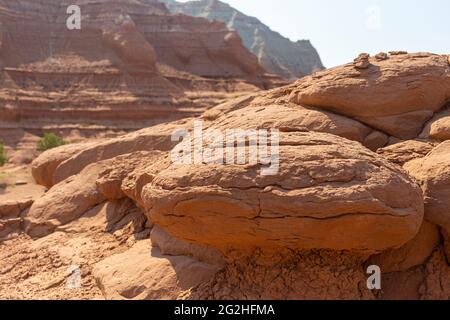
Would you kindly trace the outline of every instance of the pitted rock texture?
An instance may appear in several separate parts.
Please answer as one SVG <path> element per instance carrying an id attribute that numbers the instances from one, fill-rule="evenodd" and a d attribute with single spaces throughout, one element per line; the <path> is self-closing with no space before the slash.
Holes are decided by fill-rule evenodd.
<path id="1" fill-rule="evenodd" d="M 450 140 L 450 107 L 448 107 L 443 110 L 435 115 L 425 126 L 421 134 L 420 133 L 420 138 L 439 140 L 438 141 Z"/>
<path id="2" fill-rule="evenodd" d="M 211 21 L 222 21 L 232 30 L 236 31 L 241 37 L 246 48 L 255 54 L 258 58 L 259 62 L 267 71 L 281 76 L 287 79 L 292 79 L 299 78 L 308 74 L 324 69 L 319 55 L 309 40 L 301 40 L 294 42 L 273 31 L 267 26 L 257 19 L 246 15 L 223 2 L 216 0 L 210 0 L 190 1 L 181 3 L 173 0 L 161 0 L 159 1 L 165 3 L 171 12 L 183 14 L 191 16 L 206 18 Z"/>
<path id="3" fill-rule="evenodd" d="M 436 55 L 427 53 L 416 53 L 392 56 L 386 60 L 380 61 L 373 58 L 369 59 L 370 65 L 365 69 L 355 69 L 353 64 L 333 68 L 299 80 L 291 94 L 291 101 L 299 104 L 321 108 L 354 118 L 390 135 L 404 139 L 416 138 L 420 133 L 424 124 L 438 111 L 442 108 L 450 98 L 450 67 L 447 62 L 447 56 Z"/>
<path id="4" fill-rule="evenodd" d="M 417 233 L 422 222 L 423 212 L 422 195 L 417 185 L 410 180 L 402 170 L 354 142 L 328 134 L 310 133 L 281 133 L 280 138 L 279 172 L 272 176 L 260 174 L 261 166 L 208 164 L 198 165 L 172 165 L 158 174 L 143 190 L 142 195 L 151 222 L 164 228 L 177 238 L 218 248 L 224 253 L 233 249 L 248 250 L 258 246 L 268 250 L 279 248 L 305 249 L 322 248 L 327 249 L 373 251 L 399 246 L 410 240 Z"/>
<path id="5" fill-rule="evenodd" d="M 359 299 L 370 300 L 375 298 L 372 292 L 367 289 L 365 273 L 361 267 L 363 259 L 350 253 L 324 250 L 279 252 L 271 255 L 263 254 L 257 250 L 250 255 L 237 259 L 230 263 L 222 270 L 215 275 L 213 279 L 200 285 L 192 290 L 191 299 L 212 299 L 227 300 L 231 299 L 256 300 L 279 299 L 284 300 L 313 299 Z"/>
<path id="6" fill-rule="evenodd" d="M 84 168 L 93 163 L 103 160 L 107 160 L 120 155 L 141 151 L 150 151 L 154 150 L 167 151 L 171 150 L 177 143 L 176 141 L 171 141 L 171 135 L 173 131 L 179 128 L 190 127 L 192 120 L 182 120 L 172 123 L 159 125 L 140 130 L 117 138 L 80 145 L 69 145 L 60 147 L 47 151 L 34 160 L 32 166 L 32 174 L 36 181 L 49 187 L 64 180 L 73 175 L 80 173 Z"/>
<path id="7" fill-rule="evenodd" d="M 220 128 L 224 130 L 233 128 L 252 129 L 267 129 L 276 128 L 283 132 L 289 132 L 306 131 L 330 133 L 336 135 L 359 142 L 371 150 L 375 150 L 384 146 L 388 143 L 389 137 L 385 134 L 351 118 L 343 116 L 330 112 L 315 108 L 302 106 L 289 102 L 289 95 L 294 85 L 275 89 L 262 93 L 254 94 L 245 96 L 226 102 L 206 111 L 202 116 L 203 120 L 211 121 L 210 127 L 215 128 Z"/>
<path id="8" fill-rule="evenodd" d="M 27 233 L 34 237 L 40 237 L 49 234 L 57 227 L 77 219 L 90 209 L 106 200 L 106 198 L 98 189 L 96 182 L 101 172 L 108 169 L 104 164 L 92 164 L 81 173 L 63 181 L 53 187 L 42 197 L 33 203 L 25 219 Z"/>
<path id="9" fill-rule="evenodd" d="M 90 147 L 90 143 L 79 143 L 77 144 L 69 144 L 59 147 L 55 149 L 51 149 L 41 155 L 35 159 L 32 163 L 32 174 L 37 183 L 41 185 L 45 186 L 49 188 L 53 185 L 53 173 L 60 164 L 69 158 L 81 151 Z"/>

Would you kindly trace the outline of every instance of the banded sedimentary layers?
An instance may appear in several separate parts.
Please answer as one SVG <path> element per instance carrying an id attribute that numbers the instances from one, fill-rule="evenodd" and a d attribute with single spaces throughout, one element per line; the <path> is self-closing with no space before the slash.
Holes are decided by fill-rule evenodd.
<path id="1" fill-rule="evenodd" d="M 213 21 L 220 21 L 225 23 L 230 30 L 235 30 L 241 37 L 245 46 L 258 57 L 259 62 L 264 68 L 270 72 L 278 75 L 287 79 L 296 79 L 320 70 L 324 69 L 319 55 L 309 40 L 301 40 L 294 42 L 273 31 L 256 18 L 248 16 L 237 10 L 225 3 L 217 0 L 206 0 L 182 2 L 178 2 L 174 0 L 159 0 L 165 3 L 172 12 L 198 17 L 203 17 Z"/>
<path id="2" fill-rule="evenodd" d="M 242 44 L 238 36 L 230 31 L 221 23 L 212 23 L 200 18 L 172 15 L 163 4 L 153 1 L 81 0 L 77 1 L 23 0 L 23 1 L 0 1 L 0 17 L 1 35 L 0 58 L 2 70 L 0 77 L 0 119 L 2 128 L 12 130 L 24 129 L 33 133 L 49 130 L 65 132 L 74 129 L 97 133 L 104 129 L 133 130 L 161 122 L 200 114 L 204 110 L 228 97 L 241 92 L 250 92 L 277 85 L 277 79 L 267 76 L 255 57 Z M 66 27 L 67 7 L 74 4 L 79 5 L 81 10 L 81 30 L 70 30 Z"/>

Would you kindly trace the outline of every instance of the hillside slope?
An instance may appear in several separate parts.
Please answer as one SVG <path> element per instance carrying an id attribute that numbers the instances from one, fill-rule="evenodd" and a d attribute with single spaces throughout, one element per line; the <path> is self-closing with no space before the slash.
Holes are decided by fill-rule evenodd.
<path id="1" fill-rule="evenodd" d="M 319 55 L 309 40 L 301 40 L 294 42 L 284 37 L 277 32 L 273 31 L 256 18 L 248 16 L 237 10 L 227 4 L 217 0 L 210 0 L 190 1 L 185 3 L 181 3 L 174 0 L 162 0 L 173 13 L 179 13 L 191 16 L 202 17 L 206 18 L 211 21 L 215 20 L 225 22 L 230 30 L 234 30 L 239 33 L 245 46 L 258 57 L 260 63 L 267 71 L 281 76 L 287 79 L 295 79 L 322 69 L 324 68 Z"/>

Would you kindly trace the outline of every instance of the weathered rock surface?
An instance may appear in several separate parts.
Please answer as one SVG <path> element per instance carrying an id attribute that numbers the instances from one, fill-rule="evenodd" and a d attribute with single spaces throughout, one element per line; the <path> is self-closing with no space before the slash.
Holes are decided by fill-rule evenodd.
<path id="1" fill-rule="evenodd" d="M 402 166 L 406 163 L 410 161 L 415 159 L 419 159 L 425 157 L 438 144 L 431 142 L 427 141 L 415 140 L 406 140 L 408 141 L 399 142 L 377 150 L 377 153 L 381 155 L 385 158 L 392 162 Z"/>
<path id="2" fill-rule="evenodd" d="M 438 227 L 426 221 L 424 221 L 417 235 L 411 241 L 399 248 L 386 251 L 378 255 L 371 257 L 367 264 L 370 265 L 378 265 L 381 269 L 382 273 L 390 273 L 394 272 L 405 271 L 413 267 L 424 264 L 433 253 L 440 243 L 441 239 Z"/>
<path id="3" fill-rule="evenodd" d="M 33 202 L 33 199 L 21 199 L 17 200 L 12 200 L 4 201 L 0 202 L 0 218 L 9 217 L 18 217 L 20 214 L 22 212 L 31 206 Z"/>
<path id="4" fill-rule="evenodd" d="M 294 79 L 324 69 L 318 53 L 308 40 L 301 40 L 293 42 L 274 31 L 257 19 L 246 15 L 233 8 L 227 4 L 217 0 L 212 0 L 190 1 L 181 3 L 173 0 L 159 0 L 166 4 L 171 12 L 185 14 L 191 16 L 206 18 L 211 21 L 222 21 L 232 30 L 236 31 L 241 37 L 246 48 L 255 54 L 258 58 L 259 62 L 267 71 L 281 76 L 287 79 Z"/>
<path id="5" fill-rule="evenodd" d="M 370 65 L 365 69 L 355 69 L 353 64 L 333 68 L 299 80 L 291 94 L 291 101 L 299 104 L 321 108 L 354 118 L 392 136 L 404 139 L 409 139 L 417 137 L 421 131 L 424 124 L 438 111 L 443 107 L 450 98 L 450 67 L 447 62 L 447 56 L 436 55 L 425 53 L 417 53 L 391 56 L 386 60 L 380 61 L 373 58 L 369 59 Z"/>
<path id="6" fill-rule="evenodd" d="M 315 133 L 281 133 L 280 146 L 279 172 L 274 176 L 260 176 L 260 166 L 207 164 L 186 166 L 172 165 L 158 174 L 143 190 L 142 196 L 151 221 L 167 230 L 177 238 L 214 247 L 225 253 L 230 249 L 247 250 L 257 247 L 269 250 L 276 248 L 310 249 L 319 248 L 325 249 L 375 251 L 400 246 L 413 238 L 422 223 L 423 207 L 420 189 L 401 170 L 357 143 L 331 135 Z"/>
<path id="7" fill-rule="evenodd" d="M 383 146 L 387 143 L 388 137 L 384 134 L 369 127 L 355 120 L 329 112 L 319 110 L 312 108 L 307 108 L 290 103 L 274 102 L 274 104 L 261 104 L 258 100 L 245 107 L 238 108 L 229 112 L 224 116 L 218 118 L 209 125 L 213 128 L 220 128 L 224 130 L 228 128 L 257 129 L 269 129 L 276 128 L 284 132 L 306 131 L 330 133 L 336 135 L 352 140 L 357 141 L 369 148 L 375 150 Z M 203 117 L 210 118 L 216 110 L 214 108 L 207 111 Z"/>
<path id="8" fill-rule="evenodd" d="M 179 128 L 191 128 L 192 119 L 166 124 L 160 125 L 134 132 L 124 136 L 98 143 L 92 145 L 64 161 L 57 167 L 53 173 L 53 183 L 57 183 L 64 180 L 69 177 L 80 172 L 84 168 L 89 165 L 98 161 L 111 159 L 120 155 L 141 151 L 169 151 L 176 145 L 178 141 L 172 141 L 171 136 L 174 131 Z"/>
<path id="9" fill-rule="evenodd" d="M 102 171 L 96 181 L 97 189 L 109 200 L 119 200 L 127 197 L 126 193 L 127 189 L 123 190 L 122 185 L 123 181 L 137 168 L 144 162 L 147 163 L 151 163 L 160 159 L 164 153 L 160 152 L 149 152 L 140 151 L 132 153 L 121 155 L 111 159 L 103 161 L 102 163 L 106 163 L 107 169 Z"/>
<path id="10" fill-rule="evenodd" d="M 448 232 L 450 229 L 450 177 L 450 141 L 446 141 L 439 145 L 429 153 L 426 157 L 408 162 L 404 167 L 412 177 L 419 181 L 423 191 L 425 208 L 425 218 L 429 221 L 443 228 Z"/>
<path id="11" fill-rule="evenodd" d="M 106 198 L 98 189 L 96 182 L 102 172 L 109 168 L 105 164 L 97 163 L 89 166 L 80 173 L 65 180 L 56 185 L 52 188 L 42 197 L 34 202 L 25 218 L 26 228 L 27 233 L 34 237 L 40 237 L 49 234 L 57 227 L 72 221 L 78 218 L 90 209 L 106 200 Z"/>
<path id="12" fill-rule="evenodd" d="M 7 170 L 2 167 L 0 173 L 0 242 L 15 236 L 23 232 L 23 217 L 27 212 L 35 200 L 41 198 L 45 191 L 45 188 L 31 183 L 29 173 L 23 172 L 24 168 L 15 168 L 9 164 Z"/>
<path id="13" fill-rule="evenodd" d="M 287 132 L 294 131 L 313 131 L 330 133 L 357 141 L 374 150 L 384 146 L 387 142 L 387 136 L 355 120 L 329 112 L 325 112 L 312 108 L 305 108 L 285 101 L 286 96 L 277 97 L 282 89 L 278 89 L 267 96 L 260 94 L 235 99 L 209 110 L 202 116 L 204 129 L 209 127 L 217 129 L 237 128 L 244 129 L 272 128 Z M 76 146 L 64 146 L 60 153 L 58 149 L 45 153 L 33 162 L 33 175 L 38 183 L 50 186 L 78 173 L 85 167 L 94 162 L 137 151 L 149 151 L 153 150 L 170 151 L 178 142 L 172 140 L 170 135 L 178 129 L 192 130 L 194 123 L 192 118 L 155 126 L 102 142 L 87 144 L 79 151 Z M 59 154 L 53 157 L 53 153 Z M 44 183 L 43 179 L 47 179 Z"/>
<path id="14" fill-rule="evenodd" d="M 77 174 L 90 164 L 103 160 L 107 160 L 120 155 L 141 151 L 150 151 L 155 150 L 168 151 L 178 142 L 171 142 L 171 133 L 178 128 L 190 127 L 190 123 L 185 120 L 180 121 L 167 124 L 159 125 L 144 129 L 116 138 L 90 143 L 67 145 L 47 151 L 34 160 L 32 166 L 32 174 L 36 182 L 49 187 L 64 180 L 73 175 Z"/>
<path id="15" fill-rule="evenodd" d="M 362 53 L 355 59 L 354 60 L 353 64 L 356 69 L 368 69 L 370 65 L 370 60 L 369 62 L 370 55 L 366 53 Z M 379 60 L 378 57 L 377 60 Z"/>
<path id="16" fill-rule="evenodd" d="M 159 160 L 165 153 L 157 152 L 150 152 L 136 151 L 136 152 L 122 155 L 101 161 L 97 162 L 94 161 L 85 168 L 79 173 L 71 176 L 56 184 L 41 198 L 35 202 L 25 217 L 26 225 L 26 230 L 29 235 L 36 237 L 40 237 L 52 232 L 55 228 L 77 219 L 82 214 L 91 208 L 104 201 L 109 200 L 113 201 L 127 198 L 126 193 L 132 192 L 126 186 L 122 189 L 122 182 L 139 166 L 142 161 L 152 163 Z M 64 153 L 64 148 L 60 151 Z"/>
<path id="17" fill-rule="evenodd" d="M 0 298 L 5 299 L 50 299 L 54 300 L 81 299 L 105 299 L 92 273 L 92 269 L 96 263 L 112 255 L 127 251 L 131 247 L 142 239 L 144 233 L 148 235 L 149 230 L 144 229 L 146 218 L 129 199 L 117 202 L 105 202 L 84 213 L 80 218 L 65 225 L 57 231 L 39 239 L 33 241 L 26 233 L 5 241 L 0 241 Z M 77 272 L 80 277 L 76 279 Z"/>
<path id="18" fill-rule="evenodd" d="M 446 109 L 436 114 L 425 126 L 421 134 L 420 133 L 420 138 L 431 139 L 443 141 L 446 140 L 450 140 L 450 108 L 446 108 Z"/>
<path id="19" fill-rule="evenodd" d="M 5 200 L 0 197 L 0 241 L 8 237 L 12 234 L 17 233 L 21 231 L 22 220 L 21 215 L 33 204 L 33 199 L 17 199 Z"/>
<path id="20" fill-rule="evenodd" d="M 223 127 L 230 125 L 242 127 L 254 126 L 260 128 L 271 126 L 287 131 L 300 131 L 304 130 L 326 132 L 342 136 L 362 143 L 374 151 L 388 143 L 388 135 L 384 132 L 402 137 L 403 134 L 394 131 L 413 128 L 409 123 L 390 125 L 393 131 L 385 129 L 384 125 L 375 130 L 361 122 L 377 127 L 371 121 L 367 122 L 366 114 L 373 114 L 375 119 L 381 119 L 394 110 L 401 121 L 409 119 L 411 105 L 420 106 L 416 100 L 413 104 L 409 99 L 415 95 L 420 95 L 419 99 L 427 106 L 433 103 L 435 110 L 445 100 L 450 91 L 446 82 L 449 73 L 447 64 L 443 68 L 442 56 L 427 54 L 410 54 L 408 55 L 390 56 L 387 60 L 380 62 L 388 65 L 381 65 L 379 75 L 360 75 L 356 78 L 348 78 L 350 70 L 347 66 L 327 71 L 289 86 L 260 94 L 255 94 L 227 102 L 205 113 L 203 118 Z M 166 151 L 175 145 L 167 141 L 174 125 L 185 125 L 182 121 L 169 126 L 163 125 L 131 134 L 125 139 L 121 138 L 96 145 L 83 151 L 61 163 L 46 176 L 53 176 L 55 183 L 79 172 L 87 165 L 92 162 L 135 151 L 161 149 Z M 311 100 L 315 97 L 319 99 L 331 99 L 342 106 L 343 110 L 327 107 L 331 104 L 325 103 L 314 108 L 299 106 L 289 100 L 311 105 Z M 405 79 L 415 78 L 419 86 L 405 85 Z M 146 136 L 146 132 L 157 137 L 158 141 L 154 141 Z M 377 96 L 382 95 L 383 102 L 377 105 L 372 101 L 378 101 Z M 380 77 L 374 85 L 370 85 L 370 79 Z M 373 104 L 362 108 L 356 106 L 357 102 L 361 107 L 365 103 Z M 320 110 L 321 108 L 330 109 L 337 114 Z M 328 81 L 333 81 L 333 86 L 324 87 Z M 43 166 L 36 164 L 37 172 Z M 431 100 L 424 101 L 429 94 Z M 431 116 L 434 111 L 426 111 Z M 364 99 L 366 95 L 373 99 Z M 398 90 L 391 90 L 395 85 Z M 426 119 L 420 122 L 421 127 Z M 349 118 L 338 114 L 346 114 Z M 36 179 L 41 179 L 37 173 Z M 362 85 L 363 90 L 357 89 Z M 384 94 L 387 89 L 389 94 Z M 49 185 L 48 181 L 44 184 Z"/>
<path id="21" fill-rule="evenodd" d="M 201 262 L 186 256 L 163 255 L 158 248 L 153 247 L 150 240 L 138 242 L 130 249 L 123 253 L 112 256 L 96 264 L 93 270 L 93 275 L 99 283 L 103 294 L 106 299 L 125 299 L 152 300 L 159 299 L 163 300 L 172 299 L 179 299 L 188 294 L 184 293 L 203 282 L 207 281 L 218 271 L 218 267 Z"/>

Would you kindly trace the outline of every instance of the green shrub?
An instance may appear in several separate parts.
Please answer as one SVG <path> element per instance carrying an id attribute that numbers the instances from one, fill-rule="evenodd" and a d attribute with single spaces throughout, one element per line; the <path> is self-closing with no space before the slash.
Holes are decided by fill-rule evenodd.
<path id="1" fill-rule="evenodd" d="M 43 138 L 42 138 L 38 141 L 37 148 L 38 151 L 44 151 L 57 147 L 67 144 L 67 142 L 65 141 L 60 137 L 53 133 L 46 133 Z"/>
<path id="2" fill-rule="evenodd" d="M 4 147 L 4 143 L 1 139 L 0 141 L 0 166 L 2 166 L 6 164 L 7 163 L 7 159 L 6 154 Z"/>

